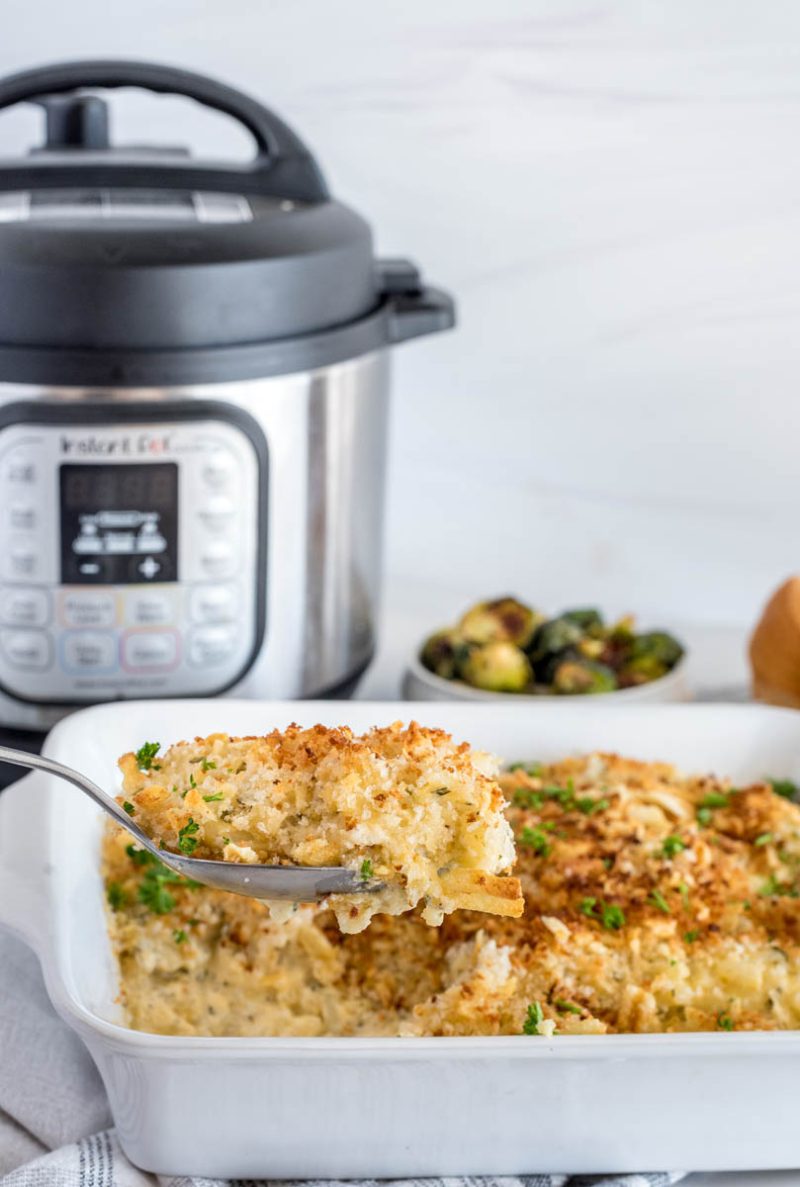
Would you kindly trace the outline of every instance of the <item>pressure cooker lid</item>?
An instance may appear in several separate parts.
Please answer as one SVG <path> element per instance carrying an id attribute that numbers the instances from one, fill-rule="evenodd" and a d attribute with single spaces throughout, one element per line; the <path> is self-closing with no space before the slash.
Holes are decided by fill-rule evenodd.
<path id="1" fill-rule="evenodd" d="M 393 284 L 375 263 L 369 225 L 356 213 L 331 198 L 319 168 L 303 143 L 274 113 L 243 94 L 197 74 L 150 64 L 123 62 L 79 62 L 24 72 L 0 81 L 0 109 L 31 100 L 45 109 L 44 143 L 22 158 L 0 161 L 0 379 L 7 378 L 2 362 L 27 351 L 120 352 L 119 374 L 125 378 L 131 371 L 125 352 L 208 351 L 301 339 L 357 324 L 376 316 Z M 185 150 L 114 146 L 110 139 L 108 104 L 94 91 L 125 86 L 181 94 L 237 118 L 251 133 L 257 150 L 251 162 L 240 165 L 198 160 Z"/>

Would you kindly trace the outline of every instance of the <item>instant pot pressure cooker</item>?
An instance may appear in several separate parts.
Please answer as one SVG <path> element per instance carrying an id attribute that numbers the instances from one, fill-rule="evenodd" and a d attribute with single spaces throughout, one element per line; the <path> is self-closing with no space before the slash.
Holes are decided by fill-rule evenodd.
<path id="1" fill-rule="evenodd" d="M 346 693 L 364 669 L 373 652 L 380 563 L 390 345 L 453 325 L 451 298 L 426 286 L 407 261 L 375 261 L 369 225 L 331 196 L 316 163 L 297 136 L 274 114 L 251 98 L 200 75 L 144 63 L 89 61 L 31 70 L 0 81 L 0 109 L 31 100 L 45 109 L 46 142 L 24 158 L 0 161 L 0 723 L 23 728 L 45 729 L 72 707 L 116 698 L 234 695 L 283 698 Z M 256 156 L 245 165 L 198 161 L 185 150 L 111 146 L 107 102 L 93 91 L 123 86 L 183 95 L 235 118 L 253 135 Z"/>

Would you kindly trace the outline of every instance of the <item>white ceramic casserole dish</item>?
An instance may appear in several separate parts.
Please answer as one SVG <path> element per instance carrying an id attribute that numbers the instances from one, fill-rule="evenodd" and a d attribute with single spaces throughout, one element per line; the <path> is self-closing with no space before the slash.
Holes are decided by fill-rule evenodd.
<path id="1" fill-rule="evenodd" d="M 50 996 L 63 1018 L 81 1035 L 101 1071 L 123 1146 L 134 1163 L 154 1172 L 226 1178 L 336 1178 L 564 1171 L 593 1172 L 689 1167 L 704 1170 L 790 1167 L 800 1164 L 796 1087 L 800 1065 L 800 1033 L 406 1039 L 227 1039 L 175 1038 L 132 1032 L 120 1024 L 98 864 L 100 814 L 81 793 L 36 774 L 0 796 L 0 920 L 32 944 L 40 956 Z M 595 701 L 578 705 L 437 705 L 425 710 L 424 720 L 510 759 L 555 757 L 600 747 L 749 779 L 769 775 L 800 775 L 800 714 L 757 706 L 641 706 L 622 712 Z M 130 702 L 88 709 L 61 722 L 49 737 L 46 751 L 113 788 L 116 756 L 146 738 L 168 742 L 217 730 L 250 734 L 293 721 L 351 724 L 356 730 L 420 714 L 419 704 L 268 703 L 223 701 Z"/>

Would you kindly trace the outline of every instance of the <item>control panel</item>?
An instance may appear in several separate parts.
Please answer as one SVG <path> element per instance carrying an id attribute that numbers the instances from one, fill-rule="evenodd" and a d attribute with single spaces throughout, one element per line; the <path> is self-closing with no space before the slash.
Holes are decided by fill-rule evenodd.
<path id="1" fill-rule="evenodd" d="M 154 696 L 212 695 L 242 678 L 263 640 L 267 461 L 266 442 L 255 420 L 227 405 L 188 401 L 169 405 L 94 404 L 90 407 L 30 404 L 5 407 L 0 422 L 0 686 L 10 696 L 39 703 L 71 703 Z"/>

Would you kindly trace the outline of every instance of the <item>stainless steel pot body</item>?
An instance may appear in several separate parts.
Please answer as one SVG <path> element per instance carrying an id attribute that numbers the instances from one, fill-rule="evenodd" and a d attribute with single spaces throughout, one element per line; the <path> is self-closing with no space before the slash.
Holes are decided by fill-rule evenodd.
<path id="1" fill-rule="evenodd" d="M 386 349 L 313 371 L 255 380 L 176 388 L 66 388 L 0 384 L 0 724 L 44 730 L 73 708 L 109 699 L 200 695 L 291 698 L 344 692 L 368 663 L 374 649 L 379 595 L 389 379 Z"/>

